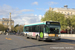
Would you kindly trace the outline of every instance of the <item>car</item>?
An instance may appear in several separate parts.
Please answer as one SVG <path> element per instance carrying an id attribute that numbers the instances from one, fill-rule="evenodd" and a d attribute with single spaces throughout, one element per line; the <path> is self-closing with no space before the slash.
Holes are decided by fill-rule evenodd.
<path id="1" fill-rule="evenodd" d="M 67 33 L 67 31 L 62 30 L 61 33 Z"/>

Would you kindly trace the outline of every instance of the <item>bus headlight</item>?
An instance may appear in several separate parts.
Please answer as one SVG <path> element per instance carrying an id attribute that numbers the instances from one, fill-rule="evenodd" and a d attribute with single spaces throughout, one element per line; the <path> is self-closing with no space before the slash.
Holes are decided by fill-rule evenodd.
<path id="1" fill-rule="evenodd" d="M 62 36 L 60 35 L 59 33 L 58 37 Z"/>
<path id="2" fill-rule="evenodd" d="M 44 36 L 48 36 L 48 34 L 44 33 Z"/>
<path id="3" fill-rule="evenodd" d="M 44 38 L 48 38 L 48 34 L 44 34 Z"/>

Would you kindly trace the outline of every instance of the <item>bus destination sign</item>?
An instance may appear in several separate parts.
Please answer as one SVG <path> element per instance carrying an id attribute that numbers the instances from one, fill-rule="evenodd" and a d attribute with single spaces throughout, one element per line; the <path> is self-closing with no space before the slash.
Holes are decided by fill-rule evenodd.
<path id="1" fill-rule="evenodd" d="M 60 25 L 60 23 L 58 22 L 46 22 L 47 25 Z"/>

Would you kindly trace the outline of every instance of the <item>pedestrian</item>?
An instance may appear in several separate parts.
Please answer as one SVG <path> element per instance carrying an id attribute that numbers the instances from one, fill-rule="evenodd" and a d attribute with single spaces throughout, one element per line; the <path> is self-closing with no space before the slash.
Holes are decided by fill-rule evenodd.
<path id="1" fill-rule="evenodd" d="M 8 32 L 5 34 L 8 35 Z"/>

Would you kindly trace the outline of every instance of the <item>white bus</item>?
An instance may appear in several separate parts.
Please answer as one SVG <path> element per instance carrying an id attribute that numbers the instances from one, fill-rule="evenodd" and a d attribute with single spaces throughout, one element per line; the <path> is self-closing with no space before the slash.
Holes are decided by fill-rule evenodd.
<path id="1" fill-rule="evenodd" d="M 47 21 L 46 22 L 34 23 L 35 24 L 24 25 L 23 31 L 25 34 L 27 38 L 35 38 L 39 41 L 40 40 L 60 40 L 61 39 L 60 36 L 60 23 L 59 22 Z"/>

